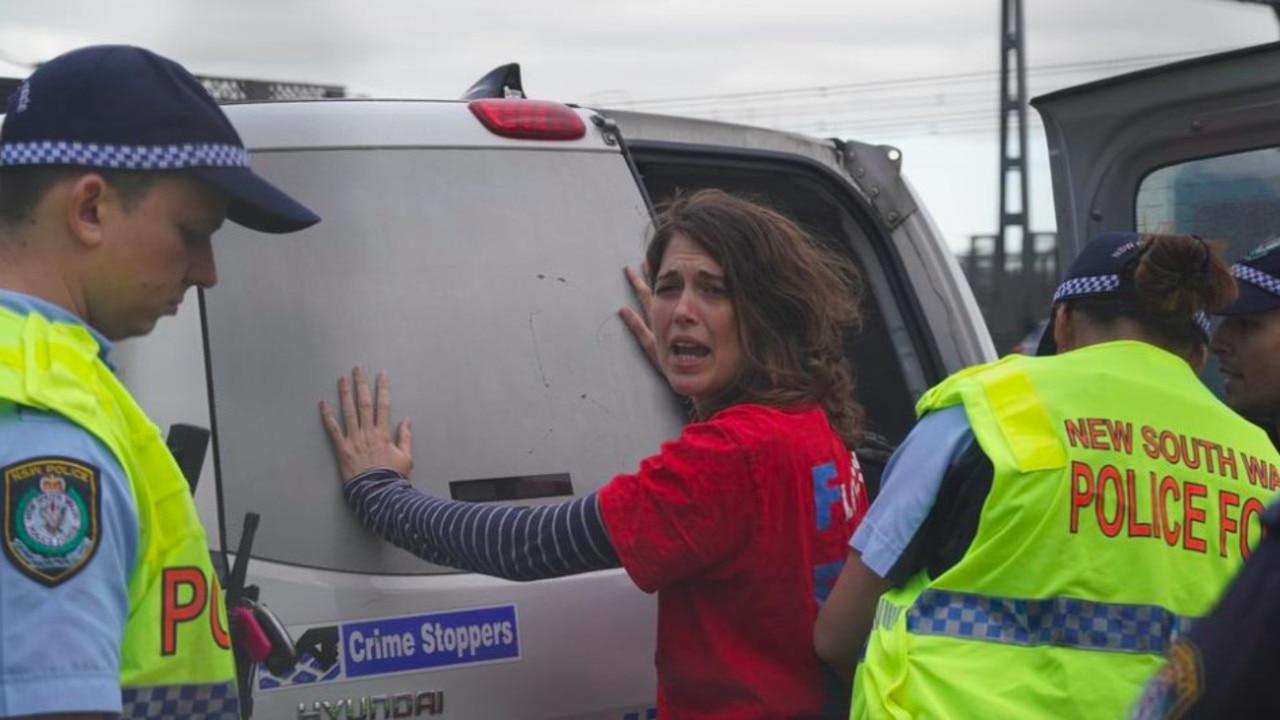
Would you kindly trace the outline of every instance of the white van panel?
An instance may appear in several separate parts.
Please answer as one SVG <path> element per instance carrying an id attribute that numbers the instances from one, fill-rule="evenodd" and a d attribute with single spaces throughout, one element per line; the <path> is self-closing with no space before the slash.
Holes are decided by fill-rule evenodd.
<path id="1" fill-rule="evenodd" d="M 534 583 L 513 583 L 473 574 L 426 577 L 376 576 L 316 571 L 256 560 L 251 565 L 273 610 L 287 616 L 293 638 L 300 639 L 308 628 L 341 626 L 354 620 L 373 618 L 420 617 L 441 612 L 513 606 L 518 628 L 519 657 L 486 663 L 470 662 L 418 672 L 389 673 L 354 679 L 347 677 L 354 666 L 349 639 L 339 650 L 338 667 L 327 669 L 334 678 L 269 688 L 278 681 L 260 673 L 254 695 L 256 718 L 302 718 L 299 707 L 314 710 L 315 704 L 353 699 L 358 709 L 361 698 L 443 691 L 446 717 L 482 720 L 487 718 L 522 719 L 595 718 L 623 720 L 625 713 L 653 707 L 656 688 L 653 659 L 656 631 L 656 604 L 651 596 L 640 593 L 620 569 Z M 298 674 L 325 675 L 312 660 L 299 666 Z M 329 719 L 323 708 L 318 718 Z"/>
<path id="2" fill-rule="evenodd" d="M 672 397 L 615 313 L 632 299 L 621 268 L 640 261 L 648 215 L 627 168 L 618 155 L 541 153 L 516 150 L 378 149 L 259 153 L 254 161 L 284 187 L 307 187 L 309 204 L 325 219 L 315 230 L 271 238 L 230 227 L 217 238 L 220 286 L 205 296 L 222 500 L 229 524 L 251 510 L 262 513 L 254 557 L 355 572 L 418 573 L 431 568 L 361 529 L 341 498 L 336 469 L 315 409 L 318 398 L 336 398 L 335 380 L 357 363 L 391 372 L 396 414 L 414 419 L 415 482 L 426 491 L 449 497 L 451 481 L 568 473 L 578 496 L 595 490 L 679 433 L 682 417 Z"/>

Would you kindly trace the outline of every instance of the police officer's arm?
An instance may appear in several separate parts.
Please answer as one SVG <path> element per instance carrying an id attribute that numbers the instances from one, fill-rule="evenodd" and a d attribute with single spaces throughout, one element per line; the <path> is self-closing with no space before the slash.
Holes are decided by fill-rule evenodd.
<path id="1" fill-rule="evenodd" d="M 850 682 L 858 658 L 870 634 L 879 597 L 890 588 L 898 585 L 938 561 L 939 535 L 950 537 L 957 523 L 945 521 L 950 505 L 969 507 L 971 503 L 939 502 L 939 495 L 970 487 L 957 481 L 957 467 L 968 467 L 965 458 L 975 445 L 964 409 L 958 406 L 929 413 L 915 427 L 893 455 L 884 470 L 883 487 L 851 541 L 848 559 L 820 613 L 814 629 L 815 652 L 846 682 Z"/>
<path id="2" fill-rule="evenodd" d="M 821 659 L 828 664 L 843 682 L 851 683 L 859 654 L 869 635 L 880 595 L 891 587 L 890 582 L 882 578 L 864 564 L 858 551 L 851 550 L 842 571 L 826 601 L 820 609 L 814 628 L 814 649 Z"/>
<path id="3" fill-rule="evenodd" d="M 121 701 L 120 654 L 128 610 L 127 582 L 136 558 L 139 526 L 127 478 L 113 455 L 86 431 L 55 414 L 23 409 L 0 413 L 0 478 L 6 486 L 2 517 L 7 526 L 0 561 L 0 606 L 4 611 L 4 630 L 0 645 L 0 717 L 103 717 L 95 713 L 118 713 Z"/>

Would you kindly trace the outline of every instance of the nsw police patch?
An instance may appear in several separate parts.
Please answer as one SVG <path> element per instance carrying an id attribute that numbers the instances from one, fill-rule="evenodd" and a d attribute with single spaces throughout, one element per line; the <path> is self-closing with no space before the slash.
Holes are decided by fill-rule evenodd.
<path id="1" fill-rule="evenodd" d="M 47 586 L 55 586 L 72 577 L 84 567 L 96 550 L 100 536 L 99 470 L 94 466 L 68 458 L 48 456 L 23 460 L 0 469 L 0 478 L 3 484 L 4 552 L 9 561 L 24 574 Z"/>
<path id="2" fill-rule="evenodd" d="M 1147 685 L 1131 716 L 1131 720 L 1175 720 L 1183 717 L 1195 701 L 1200 698 L 1204 691 L 1203 668 L 1199 652 L 1194 644 L 1180 638 L 1173 643 L 1167 654 L 1166 663 Z"/>

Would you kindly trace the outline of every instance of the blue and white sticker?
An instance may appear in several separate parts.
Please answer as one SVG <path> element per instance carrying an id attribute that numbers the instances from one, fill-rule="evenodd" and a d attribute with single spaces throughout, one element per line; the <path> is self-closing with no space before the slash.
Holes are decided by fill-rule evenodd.
<path id="1" fill-rule="evenodd" d="M 353 678 L 517 658 L 519 649 L 514 605 L 490 608 L 350 623 L 342 625 L 343 649 L 347 677 Z"/>
<path id="2" fill-rule="evenodd" d="M 297 668 L 288 678 L 271 675 L 262 665 L 258 669 L 258 688 L 262 690 L 309 684 L 519 659 L 519 636 L 515 605 L 502 606 L 368 620 L 307 628 L 298 638 L 299 660 Z"/>

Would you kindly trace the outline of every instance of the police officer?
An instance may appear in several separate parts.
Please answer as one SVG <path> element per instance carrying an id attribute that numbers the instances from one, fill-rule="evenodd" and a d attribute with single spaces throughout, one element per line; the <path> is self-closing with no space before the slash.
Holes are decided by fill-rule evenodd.
<path id="1" fill-rule="evenodd" d="M 1225 317 L 1214 336 L 1212 350 L 1219 359 L 1227 403 L 1237 411 L 1264 424 L 1275 441 L 1280 439 L 1280 316 L 1280 238 L 1275 238 L 1253 249 L 1231 268 L 1238 281 L 1240 297 L 1234 304 L 1219 313 Z"/>
<path id="2" fill-rule="evenodd" d="M 320 218 L 250 171 L 244 145 L 224 114 L 194 77 L 174 62 L 134 46 L 95 46 L 69 52 L 39 67 L 10 97 L 0 137 L 0 471 L 4 557 L 0 564 L 0 717 L 50 715 L 233 719 L 239 716 L 226 616 L 204 534 L 186 482 L 155 427 L 112 373 L 109 356 L 113 341 L 149 333 L 161 315 L 174 314 L 190 286 L 209 288 L 217 281 L 210 239 L 225 219 L 265 232 L 290 232 L 310 226 Z"/>
<path id="3" fill-rule="evenodd" d="M 1210 615 L 1199 623 L 1169 650 L 1166 664 L 1147 687 L 1132 716 L 1136 720 L 1280 717 L 1280 695 L 1272 684 L 1280 672 L 1280 653 L 1275 650 L 1275 639 L 1280 636 L 1280 503 L 1272 503 L 1262 518 L 1268 533 Z M 1280 436 L 1280 238 L 1275 238 L 1251 250 L 1231 268 L 1239 287 L 1239 300 L 1218 314 L 1226 316 L 1213 337 L 1212 349 L 1220 361 L 1226 399 L 1231 407 L 1265 425 L 1274 443 Z"/>
<path id="4" fill-rule="evenodd" d="M 1172 639 L 1209 610 L 1256 538 L 1280 458 L 1262 431 L 1234 413 L 1202 385 L 1196 374 L 1207 357 L 1208 322 L 1204 314 L 1233 300 L 1235 283 L 1212 247 L 1192 236 L 1111 233 L 1091 242 L 1074 261 L 1055 294 L 1053 318 L 1040 354 L 1054 357 L 1013 356 L 957 373 L 926 394 L 918 404 L 921 420 L 887 466 L 881 493 L 851 542 L 850 560 L 818 617 L 814 643 L 819 654 L 848 678 L 867 639 L 854 682 L 854 717 L 1115 718 L 1129 710 Z"/>

